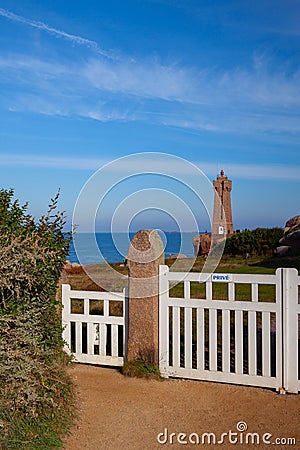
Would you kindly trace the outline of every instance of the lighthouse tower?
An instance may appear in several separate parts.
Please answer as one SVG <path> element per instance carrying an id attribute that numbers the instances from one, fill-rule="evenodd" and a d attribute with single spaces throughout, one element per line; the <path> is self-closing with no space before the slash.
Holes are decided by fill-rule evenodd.
<path id="1" fill-rule="evenodd" d="M 215 189 L 214 208 L 213 220 L 212 229 L 212 235 L 215 240 L 219 240 L 225 238 L 231 237 L 234 233 L 232 217 L 231 199 L 230 194 L 232 187 L 232 181 L 225 175 L 222 169 L 216 180 L 213 181 L 213 185 Z"/>

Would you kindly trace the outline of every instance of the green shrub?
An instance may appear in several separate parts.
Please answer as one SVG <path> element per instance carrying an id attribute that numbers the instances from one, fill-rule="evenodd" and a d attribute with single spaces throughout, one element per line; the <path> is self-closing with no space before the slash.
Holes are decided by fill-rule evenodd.
<path id="1" fill-rule="evenodd" d="M 273 251 L 278 244 L 279 239 L 283 236 L 283 228 L 257 228 L 253 230 L 245 230 L 241 232 L 237 232 L 230 238 L 226 240 L 224 252 L 225 254 L 229 254 L 234 256 L 239 255 L 259 256 L 263 255 L 264 256 L 271 255 Z"/>
<path id="2" fill-rule="evenodd" d="M 152 350 L 148 350 L 146 349 L 137 356 L 135 360 L 131 361 L 128 361 L 123 365 L 122 372 L 125 376 L 143 378 L 152 378 L 160 380 L 163 380 L 160 373 L 158 365 L 155 361 L 154 354 Z"/>
<path id="3" fill-rule="evenodd" d="M 139 360 L 135 360 L 137 361 L 130 362 L 126 362 L 123 366 L 122 371 L 123 375 L 131 377 L 146 378 L 153 378 L 159 380 L 163 380 L 163 378 L 161 377 L 159 369 L 157 364 L 156 363 Z"/>
<path id="4" fill-rule="evenodd" d="M 63 351 L 62 330 L 59 304 L 56 298 L 57 283 L 68 252 L 69 242 L 63 230 L 64 218 L 63 213 L 56 213 L 58 195 L 52 200 L 47 214 L 36 223 L 26 211 L 27 205 L 20 206 L 18 201 L 13 201 L 13 191 L 0 190 L 0 392 L 0 447 L 12 449 L 26 448 L 31 449 L 52 449 L 61 447 L 61 435 L 65 433 L 73 413 L 72 398 L 72 386 L 66 370 L 69 359 Z"/>

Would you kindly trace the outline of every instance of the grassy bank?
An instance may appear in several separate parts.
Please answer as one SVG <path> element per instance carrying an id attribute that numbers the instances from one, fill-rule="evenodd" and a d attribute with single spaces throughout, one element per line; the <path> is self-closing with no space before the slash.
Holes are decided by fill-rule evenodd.
<path id="1" fill-rule="evenodd" d="M 300 256 L 294 257 L 276 257 L 264 259 L 260 257 L 254 257 L 246 259 L 240 256 L 232 257 L 224 255 L 215 271 L 220 273 L 224 272 L 246 274 L 271 274 L 275 273 L 276 269 L 282 267 L 293 267 L 300 271 Z M 106 265 L 88 265 L 88 270 L 95 281 L 92 280 L 83 270 L 79 273 L 69 273 L 65 274 L 65 282 L 70 284 L 73 289 L 92 290 L 103 290 L 95 280 L 101 280 L 102 275 L 107 280 L 110 275 L 112 291 L 119 288 L 113 285 L 113 276 L 105 269 Z M 194 272 L 201 272 L 205 263 L 204 258 L 198 257 L 190 270 Z M 128 275 L 128 268 L 122 264 L 117 263 L 113 263 L 109 265 L 119 273 L 123 275 Z M 184 271 L 188 261 L 184 259 L 181 264 L 178 260 L 177 270 Z M 174 263 L 174 259 L 167 259 L 166 263 L 171 269 Z"/>

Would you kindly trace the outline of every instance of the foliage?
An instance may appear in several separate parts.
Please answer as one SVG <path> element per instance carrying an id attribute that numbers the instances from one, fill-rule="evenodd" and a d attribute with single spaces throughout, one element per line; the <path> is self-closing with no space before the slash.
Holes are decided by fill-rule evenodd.
<path id="1" fill-rule="evenodd" d="M 229 254 L 234 256 L 239 255 L 247 256 L 263 255 L 265 256 L 273 253 L 273 251 L 278 244 L 279 239 L 283 236 L 283 228 L 257 228 L 253 230 L 245 230 L 241 232 L 236 232 L 231 238 L 227 239 L 225 246 L 224 253 Z"/>
<path id="2" fill-rule="evenodd" d="M 160 373 L 158 365 L 155 360 L 154 354 L 153 350 L 147 349 L 143 349 L 145 350 L 138 354 L 134 360 L 128 361 L 123 365 L 122 372 L 125 376 L 143 378 L 150 378 L 159 380 L 163 380 Z"/>
<path id="3" fill-rule="evenodd" d="M 157 364 L 153 362 L 141 360 L 135 360 L 137 361 L 127 362 L 123 365 L 122 372 L 125 376 L 143 378 L 150 378 L 159 380 L 163 380 L 160 374 L 160 372 Z"/>
<path id="4" fill-rule="evenodd" d="M 27 214 L 27 205 L 21 206 L 17 200 L 13 201 L 13 190 L 0 190 L 0 392 L 0 448 L 52 449 L 61 447 L 60 435 L 72 414 L 71 395 L 71 383 L 66 371 L 68 359 L 63 351 L 62 330 L 59 304 L 56 298 L 57 283 L 68 252 L 69 243 L 63 231 L 64 221 L 63 213 L 56 213 L 58 195 L 51 201 L 48 212 L 36 223 L 31 215 Z"/>

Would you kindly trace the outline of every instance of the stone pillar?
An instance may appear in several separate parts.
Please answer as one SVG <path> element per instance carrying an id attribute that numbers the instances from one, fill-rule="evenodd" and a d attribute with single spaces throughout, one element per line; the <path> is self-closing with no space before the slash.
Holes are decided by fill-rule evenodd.
<path id="1" fill-rule="evenodd" d="M 153 230 L 140 230 L 134 236 L 128 251 L 129 285 L 128 300 L 128 342 L 127 361 L 145 360 L 158 363 L 159 329 L 159 265 L 164 264 L 164 247 L 161 239 L 157 232 Z"/>

